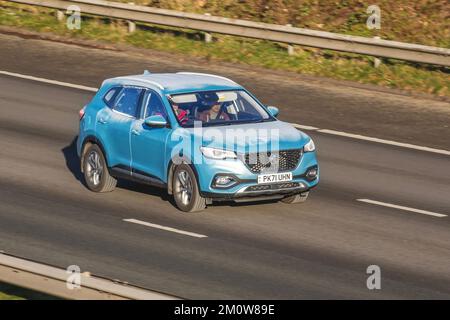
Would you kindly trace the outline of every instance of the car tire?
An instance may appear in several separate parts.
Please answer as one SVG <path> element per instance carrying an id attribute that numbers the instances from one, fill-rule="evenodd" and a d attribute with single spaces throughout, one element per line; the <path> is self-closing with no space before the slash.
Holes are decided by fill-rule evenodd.
<path id="1" fill-rule="evenodd" d="M 301 203 L 305 202 L 307 200 L 309 193 L 310 192 L 304 192 L 306 193 L 302 193 L 291 196 L 284 198 L 281 200 L 282 202 L 290 204 Z"/>
<path id="2" fill-rule="evenodd" d="M 172 187 L 174 200 L 177 206 L 181 211 L 188 212 L 193 212 L 200 211 L 206 208 L 206 199 L 201 196 L 200 194 L 196 176 L 193 170 L 189 165 L 185 164 L 181 164 L 175 168 L 172 180 Z"/>
<path id="3" fill-rule="evenodd" d="M 87 146 L 84 153 L 82 166 L 83 168 L 84 178 L 87 186 L 91 191 L 98 192 L 109 192 L 114 190 L 117 184 L 117 180 L 109 174 L 107 163 L 104 155 L 100 147 L 96 144 L 92 144 Z"/>

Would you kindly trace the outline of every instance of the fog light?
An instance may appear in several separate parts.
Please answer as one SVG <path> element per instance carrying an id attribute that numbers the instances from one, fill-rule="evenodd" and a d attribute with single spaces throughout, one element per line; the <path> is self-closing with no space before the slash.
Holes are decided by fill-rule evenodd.
<path id="1" fill-rule="evenodd" d="M 306 173 L 306 178 L 309 180 L 313 180 L 317 177 L 318 171 L 317 167 L 313 167 L 313 168 L 308 169 Z"/>
<path id="2" fill-rule="evenodd" d="M 214 181 L 213 186 L 217 188 L 222 188 L 229 187 L 235 184 L 236 182 L 235 178 L 231 176 L 225 175 L 219 175 L 215 177 Z"/>

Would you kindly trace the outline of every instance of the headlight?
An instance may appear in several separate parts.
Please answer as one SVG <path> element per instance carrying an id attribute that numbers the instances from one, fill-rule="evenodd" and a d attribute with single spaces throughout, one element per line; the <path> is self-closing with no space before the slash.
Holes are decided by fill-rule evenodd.
<path id="1" fill-rule="evenodd" d="M 200 149 L 203 155 L 208 158 L 215 159 L 225 159 L 229 158 L 234 159 L 237 157 L 235 152 L 231 151 L 213 148 L 207 147 L 201 147 Z"/>
<path id="2" fill-rule="evenodd" d="M 310 141 L 306 144 L 305 144 L 304 148 L 304 152 L 311 152 L 315 151 L 315 145 L 312 139 L 310 139 Z"/>

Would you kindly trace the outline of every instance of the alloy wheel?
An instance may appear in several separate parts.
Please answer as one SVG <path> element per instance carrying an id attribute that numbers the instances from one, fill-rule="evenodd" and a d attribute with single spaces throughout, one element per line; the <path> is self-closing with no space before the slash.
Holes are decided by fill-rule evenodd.
<path id="1" fill-rule="evenodd" d="M 87 177 L 89 180 L 94 186 L 98 186 L 100 184 L 102 177 L 103 170 L 103 166 L 101 161 L 100 156 L 97 151 L 92 151 L 88 154 L 87 158 L 87 162 L 86 167 Z"/>
<path id="2" fill-rule="evenodd" d="M 176 184 L 176 193 L 180 200 L 183 205 L 189 205 L 191 201 L 193 192 L 193 187 L 192 180 L 188 172 L 184 170 L 182 170 L 178 172 Z"/>

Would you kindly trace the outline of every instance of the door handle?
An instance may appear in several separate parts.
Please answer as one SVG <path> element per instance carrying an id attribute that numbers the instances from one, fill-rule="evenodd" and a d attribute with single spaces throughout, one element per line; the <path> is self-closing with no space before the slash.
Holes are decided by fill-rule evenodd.
<path id="1" fill-rule="evenodd" d="M 98 121 L 100 124 L 106 124 L 107 122 L 105 119 L 101 118 L 99 118 Z"/>
<path id="2" fill-rule="evenodd" d="M 134 129 L 131 131 L 132 134 L 137 136 L 140 135 L 139 131 L 138 131 Z"/>

